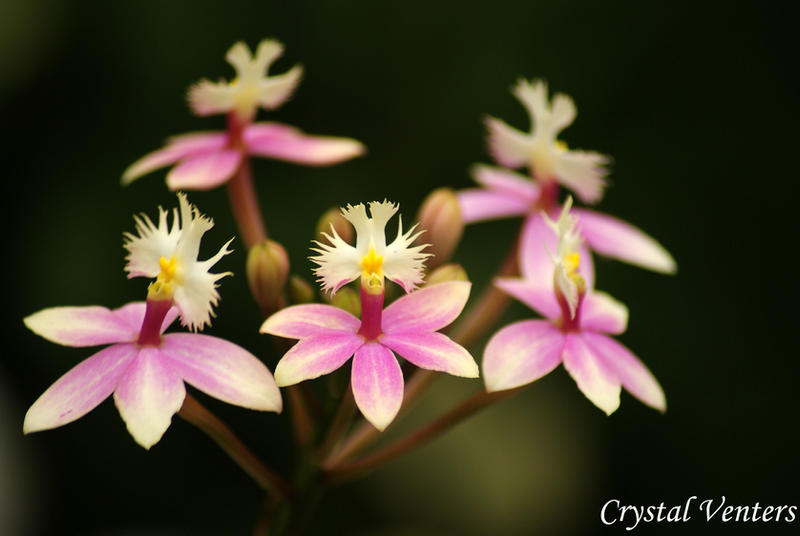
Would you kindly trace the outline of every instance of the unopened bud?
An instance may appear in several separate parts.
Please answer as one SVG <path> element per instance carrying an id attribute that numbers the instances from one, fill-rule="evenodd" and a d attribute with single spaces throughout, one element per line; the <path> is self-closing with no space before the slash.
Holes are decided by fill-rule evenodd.
<path id="1" fill-rule="evenodd" d="M 287 280 L 289 268 L 289 261 L 285 249 L 277 242 L 270 240 L 266 240 L 250 248 L 246 263 L 247 277 L 251 292 L 262 311 L 265 315 L 273 312 L 281 308 L 284 302 L 283 291 Z"/>
<path id="2" fill-rule="evenodd" d="M 427 286 L 439 283 L 451 281 L 469 281 L 467 274 L 463 267 L 459 264 L 454 263 L 450 263 L 441 266 L 430 272 L 426 278 L 425 285 Z"/>
<path id="3" fill-rule="evenodd" d="M 314 289 L 306 280 L 296 274 L 292 274 L 289 279 L 288 286 L 289 299 L 292 304 L 299 304 L 314 302 Z"/>
<path id="4" fill-rule="evenodd" d="M 359 293 L 350 287 L 343 287 L 330 300 L 330 304 L 348 312 L 359 318 L 361 315 L 361 302 Z"/>
<path id="5" fill-rule="evenodd" d="M 425 251 L 434 255 L 427 260 L 427 266 L 429 270 L 446 263 L 450 259 L 462 236 L 464 225 L 456 192 L 450 188 L 439 188 L 429 194 L 420 208 L 418 219 L 421 229 L 427 231 L 417 240 L 431 245 Z"/>
<path id="6" fill-rule="evenodd" d="M 346 242 L 352 244 L 353 238 L 353 228 L 349 221 L 343 217 L 340 208 L 331 208 L 322 215 L 318 221 L 316 228 L 316 235 L 318 239 L 322 238 L 322 232 L 331 235 L 331 226 L 340 237 Z"/>

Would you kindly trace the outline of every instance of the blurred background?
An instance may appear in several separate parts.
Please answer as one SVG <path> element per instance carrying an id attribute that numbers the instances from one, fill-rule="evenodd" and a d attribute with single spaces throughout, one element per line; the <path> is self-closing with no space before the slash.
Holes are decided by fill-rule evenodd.
<path id="1" fill-rule="evenodd" d="M 670 278 L 598 258 L 598 286 L 630 306 L 630 329 L 619 339 L 636 352 L 662 382 L 670 407 L 663 417 L 624 393 L 620 409 L 609 418 L 588 402 L 561 368 L 514 397 L 483 412 L 447 435 L 370 476 L 327 493 L 309 527 L 313 534 L 589 534 L 610 532 L 600 523 L 599 510 L 609 498 L 628 504 L 680 504 L 692 495 L 740 504 L 799 504 L 798 413 L 797 262 L 798 94 L 797 3 L 516 1 L 468 2 L 214 2 L 210 1 L 132 2 L 6 0 L 0 3 L 0 108 L 3 117 L 4 343 L 0 365 L 0 534 L 249 534 L 262 500 L 255 485 L 202 434 L 177 417 L 161 442 L 147 452 L 132 441 L 110 400 L 72 425 L 26 437 L 20 432 L 25 411 L 50 384 L 91 351 L 56 346 L 25 330 L 21 318 L 48 306 L 101 304 L 112 307 L 145 297 L 146 281 L 125 279 L 121 233 L 133 229 L 131 214 L 176 204 L 161 171 L 121 189 L 118 178 L 129 164 L 175 133 L 223 128 L 223 118 L 192 118 L 185 101 L 185 89 L 197 79 L 232 76 L 223 54 L 236 41 L 275 37 L 287 45 L 274 73 L 302 62 L 306 76 L 292 100 L 276 112 L 258 116 L 299 126 L 310 133 L 351 136 L 367 144 L 367 157 L 331 168 L 309 168 L 263 160 L 255 160 L 256 185 L 271 235 L 288 249 L 295 271 L 311 280 L 308 248 L 318 216 L 331 206 L 388 197 L 410 220 L 426 193 L 438 186 L 468 187 L 470 164 L 488 161 L 482 118 L 488 113 L 527 129 L 525 111 L 508 91 L 518 77 L 545 77 L 552 89 L 573 95 L 580 114 L 561 137 L 572 146 L 613 155 L 611 186 L 598 208 L 634 223 L 661 241 L 677 258 L 680 273 Z M 260 321 L 245 279 L 242 246 L 219 265 L 237 275 L 223 281 L 217 321 L 208 333 L 236 340 L 274 368 L 278 356 L 257 332 Z M 244 411 L 197 395 L 273 465 L 285 472 L 291 459 L 288 417 Z M 515 236 L 518 220 L 469 226 L 456 255 L 480 290 Z M 446 377 L 389 436 L 396 436 L 475 390 L 479 382 Z M 192 193 L 189 199 L 217 221 L 205 244 L 208 254 L 236 232 L 224 190 Z M 797 532 L 795 525 L 703 523 L 698 518 L 688 524 L 639 526 L 645 533 Z M 502 323 L 531 315 L 516 303 Z"/>

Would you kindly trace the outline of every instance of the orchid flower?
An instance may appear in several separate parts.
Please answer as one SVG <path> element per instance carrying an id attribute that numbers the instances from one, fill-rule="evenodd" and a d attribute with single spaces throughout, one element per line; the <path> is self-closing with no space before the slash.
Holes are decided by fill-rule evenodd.
<path id="1" fill-rule="evenodd" d="M 296 66 L 283 75 L 267 76 L 270 65 L 283 53 L 283 45 L 274 40 L 263 40 L 252 57 L 245 43 L 237 43 L 227 52 L 226 59 L 235 69 L 237 76 L 230 83 L 202 80 L 189 89 L 189 102 L 195 113 L 201 116 L 228 113 L 228 132 L 199 132 L 180 135 L 168 139 L 165 147 L 146 155 L 131 165 L 123 174 L 122 184 L 126 185 L 146 174 L 166 166 L 177 164 L 167 175 L 166 181 L 169 189 L 204 190 L 219 186 L 230 180 L 248 156 L 259 156 L 301 164 L 322 166 L 338 163 L 363 154 L 365 149 L 359 141 L 350 138 L 307 135 L 292 126 L 273 122 L 252 123 L 259 107 L 269 110 L 275 109 L 288 99 L 300 80 L 303 68 Z"/>
<path id="2" fill-rule="evenodd" d="M 157 228 L 144 216 L 135 220 L 141 236 L 127 235 L 129 276 L 144 275 L 157 278 L 149 287 L 147 302 L 131 303 L 115 310 L 99 306 L 48 308 L 24 318 L 25 325 L 37 334 L 55 343 L 76 347 L 110 345 L 81 362 L 60 378 L 36 400 L 26 414 L 22 431 L 29 433 L 58 427 L 81 418 L 113 393 L 115 403 L 128 430 L 136 442 L 147 449 L 159 441 L 169 426 L 173 415 L 181 408 L 186 394 L 184 381 L 219 400 L 255 410 L 281 412 L 282 404 L 280 393 L 270 372 L 255 356 L 239 346 L 220 338 L 193 333 L 172 333 L 164 335 L 164 330 L 180 315 L 184 324 L 198 329 L 208 322 L 212 304 L 217 302 L 216 280 L 227 274 L 210 274 L 206 272 L 227 250 L 225 245 L 217 255 L 206 261 L 196 261 L 200 237 L 213 224 L 186 201 L 185 196 L 180 195 L 182 227 L 175 210 L 172 229 L 167 230 L 165 213 L 162 209 Z"/>
<path id="3" fill-rule="evenodd" d="M 585 249 L 580 246 L 576 218 L 569 213 L 571 200 L 567 201 L 557 223 L 546 219 L 548 232 L 540 235 L 540 246 L 545 252 L 556 253 L 547 269 L 542 260 L 548 255 L 537 255 L 524 265 L 534 270 L 521 278 L 500 278 L 494 282 L 497 286 L 544 316 L 546 320 L 527 320 L 513 323 L 499 330 L 489 341 L 485 349 L 482 366 L 486 390 L 492 392 L 520 387 L 541 378 L 562 363 L 587 398 L 608 415 L 619 407 L 621 386 L 647 405 L 664 412 L 667 406 L 662 387 L 643 363 L 624 346 L 607 335 L 624 333 L 627 325 L 628 309 L 609 295 L 593 290 L 593 269 L 591 262 L 583 263 Z M 546 269 L 551 272 L 553 286 L 541 285 L 541 275 Z"/>
<path id="4" fill-rule="evenodd" d="M 362 314 L 360 319 L 334 306 L 317 304 L 298 305 L 281 310 L 267 319 L 261 327 L 261 332 L 299 340 L 281 359 L 275 370 L 275 379 L 279 386 L 288 386 L 329 373 L 341 367 L 353 356 L 351 386 L 356 404 L 366 419 L 382 432 L 393 420 L 402 405 L 404 385 L 403 375 L 395 353 L 421 368 L 472 378 L 478 376 L 478 366 L 468 351 L 438 331 L 458 318 L 469 296 L 471 283 L 462 281 L 444 282 L 411 292 L 422 280 L 423 264 L 426 254 L 420 252 L 425 246 L 410 246 L 416 237 L 411 230 L 404 234 L 401 225 L 396 239 L 386 246 L 384 227 L 397 210 L 396 206 L 385 201 L 370 203 L 371 219 L 364 205 L 349 206 L 342 212 L 356 230 L 356 247 L 350 246 L 333 231 L 328 237 L 331 245 L 318 244 L 318 256 L 312 258 L 319 266 L 316 273 L 324 289 L 334 292 L 343 285 L 360 277 Z M 383 309 L 385 291 L 384 278 L 395 281 L 408 293 Z"/>
<path id="5" fill-rule="evenodd" d="M 556 140 L 556 135 L 574 120 L 577 111 L 571 98 L 559 93 L 548 103 L 546 85 L 543 81 L 528 82 L 522 79 L 512 91 L 526 108 L 531 119 L 532 133 L 525 134 L 514 129 L 498 119 L 488 118 L 490 151 L 497 162 L 510 168 L 526 166 L 531 170 L 532 180 L 509 169 L 482 165 L 475 166 L 472 171 L 473 177 L 483 188 L 474 188 L 461 191 L 458 195 L 464 223 L 516 216 L 526 217 L 522 236 L 539 233 L 544 224 L 541 218 L 542 211 L 552 216 L 557 213 L 558 184 L 570 189 L 583 201 L 591 203 L 598 201 L 602 195 L 607 158 L 597 153 L 567 150 L 563 142 Z M 575 209 L 574 213 L 580 218 L 583 237 L 590 248 L 600 254 L 658 272 L 671 274 L 676 272 L 677 266 L 671 255 L 659 243 L 636 227 L 606 214 L 586 209 Z M 536 243 L 534 249 L 535 253 L 543 253 Z M 523 249 L 527 241 L 523 238 Z"/>

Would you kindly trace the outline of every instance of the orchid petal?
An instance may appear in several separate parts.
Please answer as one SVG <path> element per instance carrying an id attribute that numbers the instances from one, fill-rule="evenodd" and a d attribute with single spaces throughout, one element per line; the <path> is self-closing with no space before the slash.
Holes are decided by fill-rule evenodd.
<path id="1" fill-rule="evenodd" d="M 488 140 L 489 152 L 498 164 L 511 168 L 518 168 L 528 163 L 532 149 L 533 137 L 510 126 L 501 120 L 490 117 L 485 120 L 488 131 Z"/>
<path id="2" fill-rule="evenodd" d="M 676 273 L 677 267 L 675 260 L 659 243 L 639 229 L 628 223 L 608 215 L 585 209 L 575 209 L 574 213 L 578 216 L 582 234 L 591 248 L 601 254 L 661 273 L 672 274 Z"/>
<path id="3" fill-rule="evenodd" d="M 462 217 L 462 221 L 466 224 L 482 221 L 524 215 L 530 208 L 530 203 L 526 200 L 506 192 L 493 191 L 477 188 L 458 191 L 457 195 Z"/>
<path id="4" fill-rule="evenodd" d="M 586 294 L 580 306 L 581 308 L 580 324 L 582 329 L 614 334 L 619 334 L 624 332 L 627 326 L 628 318 L 628 310 L 626 306 L 609 295 L 603 292 L 595 291 Z"/>
<path id="5" fill-rule="evenodd" d="M 351 382 L 355 402 L 364 417 L 381 432 L 394 420 L 402 404 L 404 384 L 402 371 L 395 357 L 389 349 L 378 343 L 372 342 L 364 345 L 355 353 L 352 369 Z"/>
<path id="6" fill-rule="evenodd" d="M 120 342 L 131 342 L 136 339 L 141 323 L 135 327 L 115 312 L 100 306 L 87 306 L 83 307 L 57 307 L 45 309 L 28 316 L 24 320 L 25 325 L 35 333 L 50 341 L 67 346 L 80 347 L 95 346 Z"/>
<path id="7" fill-rule="evenodd" d="M 530 215 L 526 221 L 522 232 L 520 258 L 520 266 L 523 276 L 534 284 L 552 288 L 554 269 L 553 259 L 549 256 L 557 251 L 558 240 L 556 235 L 552 229 L 548 227 L 541 213 Z M 577 247 L 580 257 L 580 263 L 576 271 L 583 277 L 587 289 L 592 289 L 594 284 L 594 265 L 590 252 L 584 245 Z"/>
<path id="8" fill-rule="evenodd" d="M 484 352 L 482 370 L 487 391 L 491 392 L 515 388 L 532 382 L 551 372 L 560 362 L 565 340 L 563 334 L 547 320 L 529 320 L 513 323 L 499 330 L 488 342 Z"/>
<path id="9" fill-rule="evenodd" d="M 547 319 L 554 320 L 561 316 L 561 309 L 556 299 L 553 288 L 534 283 L 526 279 L 518 278 L 496 278 L 494 281 L 495 286 L 522 302 Z"/>
<path id="10" fill-rule="evenodd" d="M 474 359 L 467 350 L 442 333 L 415 332 L 386 333 L 381 336 L 380 343 L 384 345 L 418 367 L 430 370 L 445 372 L 459 377 L 475 378 L 479 377 L 479 369 Z"/>
<path id="11" fill-rule="evenodd" d="M 218 186 L 229 180 L 237 170 L 242 158 L 242 154 L 239 150 L 231 149 L 222 149 L 216 151 L 199 154 L 186 159 L 168 173 L 166 179 L 168 187 L 172 190 L 207 190 Z"/>
<path id="12" fill-rule="evenodd" d="M 612 338 L 600 334 L 586 333 L 583 336 L 587 344 L 591 346 L 594 351 L 602 356 L 606 363 L 615 371 L 623 386 L 634 396 L 645 404 L 662 412 L 666 412 L 666 401 L 664 393 L 659 383 L 647 367 L 627 348 Z"/>
<path id="13" fill-rule="evenodd" d="M 592 204 L 601 200 L 606 183 L 605 177 L 608 171 L 605 167 L 611 160 L 606 156 L 595 152 L 571 150 L 559 153 L 555 161 L 555 173 L 559 182 L 572 191 L 583 201 Z"/>
<path id="14" fill-rule="evenodd" d="M 569 333 L 566 337 L 563 355 L 564 367 L 576 382 L 579 388 L 589 400 L 608 415 L 612 413 L 618 408 L 620 401 L 621 382 L 615 371 L 587 342 L 581 334 Z"/>
<path id="15" fill-rule="evenodd" d="M 504 168 L 480 164 L 473 166 L 471 171 L 472 175 L 476 182 L 491 190 L 511 194 L 526 201 L 531 205 L 539 199 L 541 191 L 539 185 L 534 182 L 527 177 Z"/>
<path id="16" fill-rule="evenodd" d="M 75 421 L 96 407 L 113 392 L 126 369 L 135 358 L 139 350 L 134 344 L 117 344 L 100 351 L 78 364 L 60 378 L 41 395 L 26 413 L 22 432 L 29 433 L 54 428 Z"/>
<path id="17" fill-rule="evenodd" d="M 146 302 L 132 302 L 112 311 L 114 315 L 125 323 L 130 327 L 131 332 L 135 334 L 133 338 L 128 340 L 135 340 L 142 326 L 146 310 Z M 166 314 L 161 327 L 161 334 L 165 331 L 179 315 L 181 311 L 176 307 L 171 307 Z"/>
<path id="18" fill-rule="evenodd" d="M 144 156 L 129 166 L 123 174 L 121 181 L 123 185 L 129 184 L 142 176 L 158 169 L 175 163 L 187 157 L 203 153 L 213 152 L 222 149 L 227 143 L 227 134 L 214 132 L 212 133 L 191 133 L 173 137 L 168 140 L 165 147 L 150 153 Z"/>
<path id="19" fill-rule="evenodd" d="M 176 333 L 165 336 L 159 348 L 164 359 L 168 360 L 172 369 L 191 385 L 212 396 L 228 403 L 256 410 L 281 412 L 282 407 L 281 395 L 272 375 L 263 363 L 255 356 L 243 348 L 226 340 L 206 335 L 183 333 Z"/>
<path id="20" fill-rule="evenodd" d="M 348 312 L 334 306 L 321 304 L 304 304 L 288 307 L 275 313 L 265 320 L 261 327 L 260 332 L 287 338 L 300 339 L 337 331 L 354 333 L 360 328 L 360 320 Z"/>
<path id="21" fill-rule="evenodd" d="M 186 394 L 183 381 L 164 358 L 157 347 L 143 347 L 134 361 L 121 377 L 114 394 L 115 403 L 130 433 L 136 442 L 146 449 L 158 442 L 170 425 L 172 416 L 181 408 Z"/>
<path id="22" fill-rule="evenodd" d="M 285 354 L 276 367 L 274 376 L 278 386 L 282 387 L 291 385 L 329 373 L 339 368 L 352 356 L 354 352 L 364 344 L 364 339 L 357 334 L 338 332 L 336 333 L 326 333 L 309 337 L 298 342 Z"/>
<path id="23" fill-rule="evenodd" d="M 270 128 L 273 124 L 254 124 L 245 130 L 243 138 L 249 153 L 255 155 L 302 164 L 323 166 L 339 163 L 364 154 L 365 146 L 357 140 L 351 138 L 307 135 L 296 129 L 283 125 L 275 124 L 275 128 Z"/>
<path id="24" fill-rule="evenodd" d="M 448 325 L 456 319 L 463 309 L 469 297 L 471 283 L 463 281 L 450 281 L 432 285 L 403 296 L 390 304 L 382 313 L 382 332 L 391 333 L 417 331 L 436 331 Z"/>

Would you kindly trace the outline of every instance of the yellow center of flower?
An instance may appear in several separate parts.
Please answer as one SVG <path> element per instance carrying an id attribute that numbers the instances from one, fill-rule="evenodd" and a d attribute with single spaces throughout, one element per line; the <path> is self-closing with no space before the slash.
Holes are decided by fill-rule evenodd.
<path id="1" fill-rule="evenodd" d="M 561 152 L 565 152 L 569 149 L 567 143 L 561 140 L 557 140 L 554 144 L 557 150 Z"/>
<path id="2" fill-rule="evenodd" d="M 159 258 L 159 265 L 160 271 L 155 281 L 148 286 L 148 299 L 171 299 L 173 295 L 173 284 L 177 279 L 177 272 L 178 268 L 177 261 L 173 255 L 169 260 L 163 257 Z"/>
<path id="3" fill-rule="evenodd" d="M 362 272 L 362 285 L 366 290 L 376 292 L 380 291 L 383 286 L 383 280 L 384 276 L 382 267 L 383 263 L 383 256 L 378 256 L 374 247 L 370 247 L 368 253 L 363 257 L 361 262 Z"/>
<path id="4" fill-rule="evenodd" d="M 577 271 L 580 264 L 580 254 L 577 252 L 571 252 L 564 256 L 563 263 L 567 277 L 569 277 L 576 285 L 580 291 L 585 290 L 585 282 L 581 275 Z"/>

